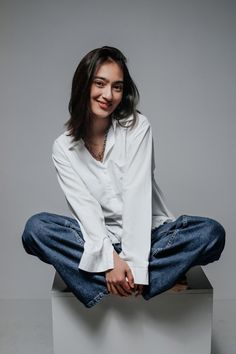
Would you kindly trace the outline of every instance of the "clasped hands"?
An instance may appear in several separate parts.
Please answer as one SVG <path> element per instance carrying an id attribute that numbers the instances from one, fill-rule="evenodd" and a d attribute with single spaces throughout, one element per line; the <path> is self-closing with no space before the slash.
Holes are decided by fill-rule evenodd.
<path id="1" fill-rule="evenodd" d="M 113 251 L 114 259 L 114 269 L 111 269 L 105 272 L 107 284 L 108 291 L 112 294 L 126 297 L 132 295 L 134 292 L 136 297 L 142 293 L 144 285 L 138 284 L 134 284 L 134 280 L 132 272 L 126 261 L 122 260 L 119 256 L 115 250 Z"/>

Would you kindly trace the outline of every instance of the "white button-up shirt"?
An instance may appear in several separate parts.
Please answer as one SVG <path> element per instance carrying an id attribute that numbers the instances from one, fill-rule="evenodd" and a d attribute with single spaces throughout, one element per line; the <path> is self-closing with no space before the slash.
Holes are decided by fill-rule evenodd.
<path id="1" fill-rule="evenodd" d="M 63 191 L 70 210 L 78 222 L 85 241 L 84 250 L 78 268 L 91 272 L 103 272 L 114 267 L 113 252 L 114 248 L 112 244 L 121 242 L 122 252 L 118 255 L 128 263 L 133 275 L 135 284 L 149 284 L 148 268 L 151 243 L 151 230 L 159 226 L 168 220 L 172 221 L 176 219 L 167 207 L 164 200 L 164 196 L 157 184 L 154 177 L 155 161 L 152 128 L 146 116 L 138 114 L 137 124 L 132 128 L 122 128 L 114 118 L 108 132 L 103 161 L 98 161 L 93 157 L 85 146 L 83 139 L 73 143 L 71 136 L 67 136 L 67 130 L 54 141 L 52 149 L 52 159 L 56 169 L 58 182 Z M 133 116 L 122 120 L 128 123 Z"/>

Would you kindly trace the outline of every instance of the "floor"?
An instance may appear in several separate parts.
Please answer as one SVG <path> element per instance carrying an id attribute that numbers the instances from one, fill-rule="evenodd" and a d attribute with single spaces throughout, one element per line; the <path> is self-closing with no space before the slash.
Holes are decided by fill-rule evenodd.
<path id="1" fill-rule="evenodd" d="M 0 302 L 0 354 L 53 354 L 52 323 L 51 308 L 51 304 L 50 300 L 44 299 L 2 299 Z M 235 354 L 235 348 L 236 340 L 235 336 L 236 318 L 236 300 L 225 300 L 214 300 L 213 317 L 212 354 Z"/>

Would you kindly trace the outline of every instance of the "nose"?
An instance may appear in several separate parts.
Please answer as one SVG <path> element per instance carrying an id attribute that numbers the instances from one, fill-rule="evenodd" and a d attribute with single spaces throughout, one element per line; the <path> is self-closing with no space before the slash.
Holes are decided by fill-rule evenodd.
<path id="1" fill-rule="evenodd" d="M 104 89 L 102 94 L 103 98 L 104 98 L 109 101 L 112 100 L 112 91 L 111 86 L 107 85 L 104 87 Z"/>

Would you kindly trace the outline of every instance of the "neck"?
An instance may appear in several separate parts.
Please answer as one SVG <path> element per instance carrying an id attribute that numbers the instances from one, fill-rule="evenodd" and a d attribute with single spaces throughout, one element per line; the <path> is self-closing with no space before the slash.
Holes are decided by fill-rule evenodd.
<path id="1" fill-rule="evenodd" d="M 107 130 L 111 124 L 111 118 L 109 117 L 105 117 L 107 118 L 92 118 L 89 131 L 89 138 L 96 138 L 103 137 Z"/>

